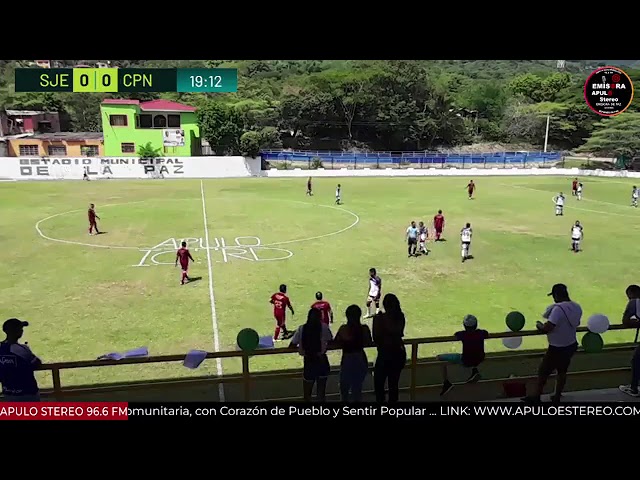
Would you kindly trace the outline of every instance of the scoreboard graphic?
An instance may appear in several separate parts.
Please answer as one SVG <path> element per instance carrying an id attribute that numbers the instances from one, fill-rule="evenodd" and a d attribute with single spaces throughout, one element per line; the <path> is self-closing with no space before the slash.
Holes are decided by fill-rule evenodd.
<path id="1" fill-rule="evenodd" d="M 15 92 L 77 92 L 96 93 L 145 92 L 177 92 L 186 93 L 215 92 L 224 93 L 237 92 L 238 81 L 236 69 L 129 69 L 107 68 L 79 68 L 59 69 L 21 68 L 15 70 Z"/>

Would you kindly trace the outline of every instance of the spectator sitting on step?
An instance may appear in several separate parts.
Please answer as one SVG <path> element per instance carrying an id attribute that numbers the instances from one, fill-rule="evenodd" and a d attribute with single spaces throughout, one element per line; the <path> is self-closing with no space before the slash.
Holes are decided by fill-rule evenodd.
<path id="1" fill-rule="evenodd" d="M 6 339 L 0 343 L 0 380 L 5 401 L 14 402 L 34 402 L 40 400 L 39 391 L 34 371 L 42 362 L 31 351 L 27 345 L 18 343 L 23 334 L 23 329 L 30 324 L 15 318 L 11 318 L 3 323 L 3 330 L 6 335 Z"/>
<path id="2" fill-rule="evenodd" d="M 437 359 L 441 361 L 453 364 L 459 364 L 471 369 L 471 374 L 465 383 L 472 383 L 478 381 L 480 378 L 478 367 L 485 358 L 484 342 L 489 336 L 488 330 L 478 329 L 478 322 L 476 317 L 472 315 L 465 315 L 463 322 L 464 330 L 455 333 L 456 339 L 462 342 L 462 354 L 446 354 L 438 355 Z M 447 363 L 443 364 L 443 384 L 441 396 L 446 395 L 454 386 L 448 377 Z"/>
<path id="3" fill-rule="evenodd" d="M 329 344 L 334 339 L 328 325 L 323 323 L 321 311 L 315 308 L 311 308 L 308 313 L 306 323 L 298 328 L 291 339 L 290 348 L 299 348 L 300 353 L 303 357 L 303 388 L 304 400 L 309 403 L 312 399 L 313 384 L 316 384 L 316 399 L 322 403 L 325 399 L 327 378 L 330 372 L 330 364 L 326 353 Z"/>
<path id="4" fill-rule="evenodd" d="M 627 305 L 623 314 L 622 321 L 623 325 L 630 327 L 640 328 L 640 286 L 636 285 L 630 285 L 626 290 L 628 301 Z M 631 383 L 628 385 L 621 385 L 619 388 L 622 392 L 633 397 L 640 397 L 638 386 L 640 379 L 640 345 L 638 345 L 632 357 L 631 366 Z M 636 343 L 638 339 L 638 335 L 636 333 Z"/>

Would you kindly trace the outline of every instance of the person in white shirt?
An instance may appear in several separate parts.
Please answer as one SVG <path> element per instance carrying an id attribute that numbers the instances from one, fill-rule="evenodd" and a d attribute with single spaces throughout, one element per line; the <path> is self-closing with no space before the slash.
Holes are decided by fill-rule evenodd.
<path id="1" fill-rule="evenodd" d="M 582 315 L 582 309 L 579 304 L 570 299 L 567 286 L 563 284 L 555 284 L 548 295 L 553 297 L 555 303 L 547 308 L 543 316 L 547 322 L 537 322 L 536 326 L 539 331 L 546 333 L 549 346 L 539 367 L 537 387 L 533 395 L 522 399 L 528 402 L 539 402 L 544 388 L 549 376 L 555 371 L 557 372 L 556 385 L 556 391 L 551 397 L 552 402 L 559 402 L 567 379 L 567 372 L 573 356 L 578 349 L 577 334 L 577 329 L 580 324 Z"/>
<path id="2" fill-rule="evenodd" d="M 571 231 L 571 236 L 572 244 L 571 248 L 574 253 L 580 252 L 580 243 L 583 238 L 583 228 L 579 221 L 576 221 L 574 225 L 572 226 Z"/>
<path id="3" fill-rule="evenodd" d="M 375 305 L 375 312 L 377 315 L 380 311 L 381 288 L 382 282 L 381 278 L 377 274 L 376 268 L 369 268 L 369 290 L 367 299 L 366 304 L 366 314 L 364 318 L 372 318 L 374 313 L 373 309 Z"/>
<path id="4" fill-rule="evenodd" d="M 563 214 L 563 210 L 564 206 L 565 198 L 562 192 L 561 192 L 556 196 L 555 196 L 553 200 L 555 204 L 555 215 L 558 216 L 562 216 Z"/>
<path id="5" fill-rule="evenodd" d="M 635 186 L 633 186 L 632 189 L 631 204 L 632 206 L 637 208 L 638 206 L 638 199 L 640 195 L 640 189 L 639 189 Z"/>
<path id="6" fill-rule="evenodd" d="M 322 403 L 325 399 L 327 379 L 330 373 L 330 364 L 326 353 L 329 345 L 334 338 L 328 325 L 323 323 L 321 311 L 315 308 L 311 308 L 308 313 L 306 323 L 298 328 L 291 339 L 290 348 L 298 348 L 300 354 L 303 358 L 303 393 L 305 402 L 311 402 L 314 383 L 316 386 L 316 399 Z"/>
<path id="7" fill-rule="evenodd" d="M 336 196 L 335 203 L 335 204 L 340 205 L 341 203 L 341 184 L 338 184 L 336 189 L 335 198 Z"/>
<path id="8" fill-rule="evenodd" d="M 471 224 L 467 223 L 465 227 L 461 231 L 460 235 L 461 239 L 461 254 L 463 263 L 470 258 L 470 246 L 473 232 L 472 231 Z"/>
<path id="9" fill-rule="evenodd" d="M 582 183 L 579 183 L 576 190 L 577 200 L 581 200 L 582 199 L 583 185 Z"/>

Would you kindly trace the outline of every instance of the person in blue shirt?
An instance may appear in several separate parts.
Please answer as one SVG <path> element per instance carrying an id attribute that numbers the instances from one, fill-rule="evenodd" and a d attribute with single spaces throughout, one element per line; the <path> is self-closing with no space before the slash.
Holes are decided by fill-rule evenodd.
<path id="1" fill-rule="evenodd" d="M 39 391 L 34 372 L 37 367 L 41 365 L 41 360 L 33 354 L 27 345 L 18 343 L 23 334 L 23 330 L 29 323 L 12 317 L 4 322 L 3 329 L 6 335 L 6 339 L 0 343 L 0 383 L 2 383 L 2 392 L 5 401 L 14 402 L 18 401 L 31 402 L 40 400 Z"/>
<path id="2" fill-rule="evenodd" d="M 415 221 L 412 221 L 410 225 L 406 231 L 406 236 L 408 247 L 408 257 L 414 257 L 416 256 L 418 233 L 418 229 Z"/>

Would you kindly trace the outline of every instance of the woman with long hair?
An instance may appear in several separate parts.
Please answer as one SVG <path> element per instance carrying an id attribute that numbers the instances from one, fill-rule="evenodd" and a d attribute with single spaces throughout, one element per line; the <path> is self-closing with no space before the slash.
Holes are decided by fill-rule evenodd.
<path id="1" fill-rule="evenodd" d="M 352 305 L 347 308 L 345 313 L 347 322 L 339 328 L 335 338 L 336 344 L 342 348 L 342 355 L 340 373 L 340 383 L 341 399 L 345 402 L 350 401 L 357 402 L 361 401 L 363 384 L 368 372 L 368 360 L 364 348 L 373 344 L 371 332 L 368 326 L 361 323 L 362 310 L 356 305 Z"/>
<path id="2" fill-rule="evenodd" d="M 310 402 L 312 399 L 313 385 L 317 383 L 316 395 L 317 401 L 325 401 L 326 385 L 330 370 L 330 365 L 326 353 L 328 344 L 334 339 L 328 325 L 322 323 L 322 315 L 320 310 L 313 308 L 309 310 L 306 323 L 298 328 L 292 338 L 290 346 L 292 348 L 298 347 L 300 353 L 303 357 L 303 392 L 305 401 Z"/>
<path id="3" fill-rule="evenodd" d="M 403 341 L 405 325 L 405 317 L 398 299 L 394 294 L 388 293 L 383 300 L 384 312 L 376 315 L 373 320 L 373 339 L 378 351 L 374 369 L 374 387 L 377 402 L 381 403 L 386 401 L 385 383 L 387 383 L 389 392 L 388 399 L 389 403 L 396 403 L 399 399 L 399 382 L 401 373 L 406 363 L 407 356 Z"/>

